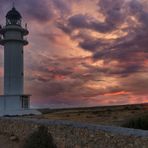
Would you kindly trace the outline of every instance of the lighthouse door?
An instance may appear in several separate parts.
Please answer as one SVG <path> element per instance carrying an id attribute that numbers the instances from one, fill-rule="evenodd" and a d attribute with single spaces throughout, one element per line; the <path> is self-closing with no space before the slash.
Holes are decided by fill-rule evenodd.
<path id="1" fill-rule="evenodd" d="M 22 96 L 22 108 L 24 109 L 28 109 L 29 105 L 28 96 Z"/>

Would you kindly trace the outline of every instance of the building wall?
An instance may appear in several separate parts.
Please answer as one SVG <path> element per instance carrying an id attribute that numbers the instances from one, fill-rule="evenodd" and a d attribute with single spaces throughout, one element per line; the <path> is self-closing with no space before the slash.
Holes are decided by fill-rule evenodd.
<path id="1" fill-rule="evenodd" d="M 5 109 L 7 110 L 11 110 L 9 111 L 14 110 L 18 110 L 22 109 L 22 105 L 21 107 L 22 103 L 21 96 L 5 96 Z"/>
<path id="2" fill-rule="evenodd" d="M 11 113 L 11 111 L 14 110 L 18 110 L 22 109 L 22 101 L 21 96 L 17 95 L 19 96 L 14 95 L 6 96 L 2 95 L 4 96 L 0 96 L 0 111 L 1 109 L 0 116 L 2 112 L 3 111 L 10 110 L 10 115 Z"/>
<path id="3" fill-rule="evenodd" d="M 13 134 L 19 137 L 19 139 L 23 141 L 23 140 L 30 135 L 33 131 L 37 130 L 38 126 L 43 125 L 47 126 L 50 133 L 51 133 L 58 148 L 147 148 L 148 146 L 148 131 L 136 130 L 117 127 L 107 126 L 96 125 L 77 123 L 78 122 L 62 121 L 53 121 L 42 119 L 38 120 L 40 119 L 11 118 L 0 118 L 0 133 L 10 134 L 9 135 Z"/>

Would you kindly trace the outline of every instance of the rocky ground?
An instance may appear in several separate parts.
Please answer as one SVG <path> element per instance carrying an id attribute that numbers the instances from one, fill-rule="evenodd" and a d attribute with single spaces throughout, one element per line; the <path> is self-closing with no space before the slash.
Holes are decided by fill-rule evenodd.
<path id="1" fill-rule="evenodd" d="M 142 116 L 148 114 L 148 104 L 142 104 L 138 105 L 133 105 L 117 106 L 101 107 L 83 108 L 63 109 L 43 109 L 39 110 L 44 114 L 36 116 L 29 116 L 24 118 L 29 118 L 33 119 L 34 118 L 38 120 L 39 119 L 46 119 L 66 121 L 76 121 L 84 123 L 89 123 L 107 125 L 111 125 L 120 126 L 128 120 L 135 117 Z M 1 135 L 0 133 L 0 148 L 20 148 L 22 144 L 22 142 L 21 142 L 14 138 L 16 137 L 5 135 Z"/>
<path id="2" fill-rule="evenodd" d="M 20 148 L 20 142 L 18 141 L 14 141 L 16 140 L 11 139 L 11 136 L 5 135 L 0 135 L 0 148 Z"/>

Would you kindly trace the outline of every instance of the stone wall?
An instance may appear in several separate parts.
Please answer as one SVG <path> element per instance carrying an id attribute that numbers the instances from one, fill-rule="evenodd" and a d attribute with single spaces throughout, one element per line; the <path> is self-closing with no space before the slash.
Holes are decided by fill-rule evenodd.
<path id="1" fill-rule="evenodd" d="M 0 118 L 0 133 L 9 135 L 13 134 L 20 138 L 19 139 L 23 141 L 29 134 L 36 130 L 37 130 L 38 126 L 43 125 L 48 127 L 50 133 L 51 133 L 58 148 L 148 148 L 148 131 L 137 130 L 124 128 L 109 126 L 105 126 L 88 124 L 84 124 L 76 122 L 64 121 L 53 121 L 42 119 L 35 119 L 15 118 Z"/>

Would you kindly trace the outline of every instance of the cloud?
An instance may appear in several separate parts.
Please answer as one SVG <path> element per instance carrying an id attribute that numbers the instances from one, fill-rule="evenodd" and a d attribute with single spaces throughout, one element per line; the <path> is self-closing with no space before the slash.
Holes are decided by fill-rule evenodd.
<path id="1" fill-rule="evenodd" d="M 67 24 L 68 26 L 66 27 L 70 27 L 73 31 L 73 29 L 81 28 L 82 29 L 86 29 L 84 28 L 94 30 L 99 32 L 104 33 L 111 31 L 116 27 L 114 23 L 108 22 L 99 22 L 99 21 L 94 19 L 94 18 L 87 15 L 79 14 L 72 16 L 68 19 L 68 24 Z"/>
<path id="2" fill-rule="evenodd" d="M 57 106 L 90 106 L 104 104 L 113 104 L 143 102 L 146 100 L 147 94 L 147 73 L 148 63 L 147 65 L 148 51 L 147 47 L 148 41 L 148 21 L 147 2 L 142 0 L 96 0 L 92 1 L 86 0 L 77 1 L 59 0 L 41 0 L 24 0 L 20 1 L 17 1 L 16 6 L 23 16 L 24 20 L 28 22 L 29 29 L 30 33 L 29 38 L 30 44 L 26 47 L 25 54 L 25 84 L 26 92 L 32 94 L 32 104 L 41 104 Z M 10 5 L 8 1 L 0 0 L 1 4 L 0 17 L 2 21 L 6 13 L 9 9 Z M 0 67 L 4 64 L 0 61 Z"/>
<path id="3" fill-rule="evenodd" d="M 54 5 L 57 11 L 58 11 L 62 14 L 60 14 L 61 16 L 65 14 L 66 13 L 70 13 L 71 11 L 70 7 L 71 7 L 66 1 L 62 0 L 52 0 L 52 2 Z"/>

